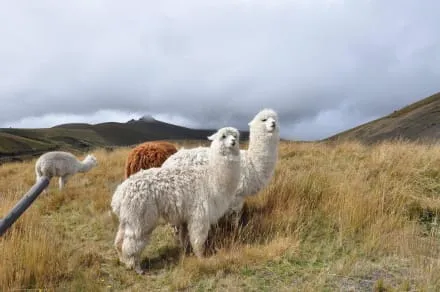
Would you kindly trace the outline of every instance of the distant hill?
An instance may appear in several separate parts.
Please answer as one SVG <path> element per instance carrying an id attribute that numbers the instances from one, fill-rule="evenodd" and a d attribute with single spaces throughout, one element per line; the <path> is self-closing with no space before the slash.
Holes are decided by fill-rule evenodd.
<path id="1" fill-rule="evenodd" d="M 326 139 L 323 141 L 346 140 L 359 140 L 366 143 L 373 143 L 382 141 L 402 138 L 413 141 L 417 140 L 431 142 L 440 140 L 440 93 L 437 93 L 393 112 L 386 116 L 337 134 Z"/>
<path id="2" fill-rule="evenodd" d="M 193 129 L 171 124 L 156 120 L 151 117 L 144 117 L 137 120 L 131 120 L 125 123 L 110 122 L 97 124 L 75 123 L 58 125 L 51 128 L 31 129 L 0 128 L 0 161 L 20 160 L 27 157 L 39 155 L 47 151 L 57 150 L 84 151 L 99 147 L 129 146 L 147 141 L 158 140 L 201 140 L 205 141 L 209 135 L 216 131 L 212 129 Z M 250 134 L 246 131 L 241 131 L 241 136 L 242 140 L 248 140 Z"/>

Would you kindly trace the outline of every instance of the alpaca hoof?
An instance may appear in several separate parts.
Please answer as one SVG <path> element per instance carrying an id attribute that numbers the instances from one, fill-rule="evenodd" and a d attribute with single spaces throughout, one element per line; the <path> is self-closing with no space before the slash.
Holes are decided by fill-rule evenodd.
<path id="1" fill-rule="evenodd" d="M 145 274 L 145 270 L 140 267 L 136 267 L 138 268 L 135 268 L 136 273 L 140 275 L 144 275 Z"/>
<path id="2" fill-rule="evenodd" d="M 204 260 L 206 258 L 205 255 L 205 251 L 194 251 L 194 253 L 197 259 L 198 258 L 200 260 Z"/>

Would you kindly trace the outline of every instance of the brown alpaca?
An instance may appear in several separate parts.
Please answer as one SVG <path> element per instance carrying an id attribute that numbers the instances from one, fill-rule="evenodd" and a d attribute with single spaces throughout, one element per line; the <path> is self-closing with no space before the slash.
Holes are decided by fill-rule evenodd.
<path id="1" fill-rule="evenodd" d="M 125 178 L 127 178 L 134 173 L 138 172 L 141 169 L 148 169 L 154 167 L 160 167 L 168 157 L 177 152 L 176 145 L 168 142 L 162 141 L 149 141 L 141 144 L 132 149 L 129 154 L 126 161 L 125 172 Z"/>

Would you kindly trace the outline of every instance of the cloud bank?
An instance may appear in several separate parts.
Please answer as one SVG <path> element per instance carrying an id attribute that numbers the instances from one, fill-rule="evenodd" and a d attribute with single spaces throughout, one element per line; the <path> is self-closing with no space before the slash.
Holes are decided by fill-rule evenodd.
<path id="1" fill-rule="evenodd" d="M 334 0 L 220 1 L 78 1 L 64 2 L 43 0 L 36 3 L 24 0 L 0 4 L 0 126 L 43 127 L 65 122 L 82 122 L 125 121 L 142 114 L 151 114 L 157 118 L 182 123 L 186 126 L 214 128 L 229 125 L 243 128 L 256 112 L 266 106 L 279 111 L 283 136 L 296 139 L 319 139 L 379 116 L 440 90 L 440 35 L 438 31 L 440 5 L 439 1 L 375 0 L 338 1 Z"/>

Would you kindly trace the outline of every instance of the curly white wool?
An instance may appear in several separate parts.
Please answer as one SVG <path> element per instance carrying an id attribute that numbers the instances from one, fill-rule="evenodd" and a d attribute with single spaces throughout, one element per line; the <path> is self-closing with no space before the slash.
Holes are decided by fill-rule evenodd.
<path id="1" fill-rule="evenodd" d="M 183 224 L 187 224 L 191 244 L 195 253 L 199 257 L 203 256 L 204 245 L 211 225 L 216 223 L 219 218 L 223 216 L 230 204 L 239 182 L 240 170 L 239 133 L 235 128 L 227 127 L 219 130 L 209 138 L 212 142 L 208 151 L 209 163 L 202 166 L 186 167 L 153 168 L 142 170 L 131 176 L 118 186 L 113 195 L 111 204 L 112 210 L 119 218 L 119 227 L 114 243 L 121 261 L 129 268 L 133 268 L 139 273 L 143 273 L 140 263 L 140 255 L 148 241 L 151 233 L 157 225 L 161 217 L 171 224 L 179 226 Z"/>
<path id="2" fill-rule="evenodd" d="M 271 109 L 262 109 L 249 123 L 250 129 L 249 146 L 247 150 L 241 150 L 241 178 L 236 193 L 236 197 L 231 204 L 229 213 L 241 211 L 246 196 L 255 195 L 265 187 L 269 182 L 273 175 L 278 157 L 279 135 L 279 126 L 277 113 Z M 198 147 L 190 149 L 183 149 L 174 154 L 167 159 L 162 166 L 164 168 L 169 167 L 199 165 L 203 165 L 208 163 L 208 147 Z"/>

